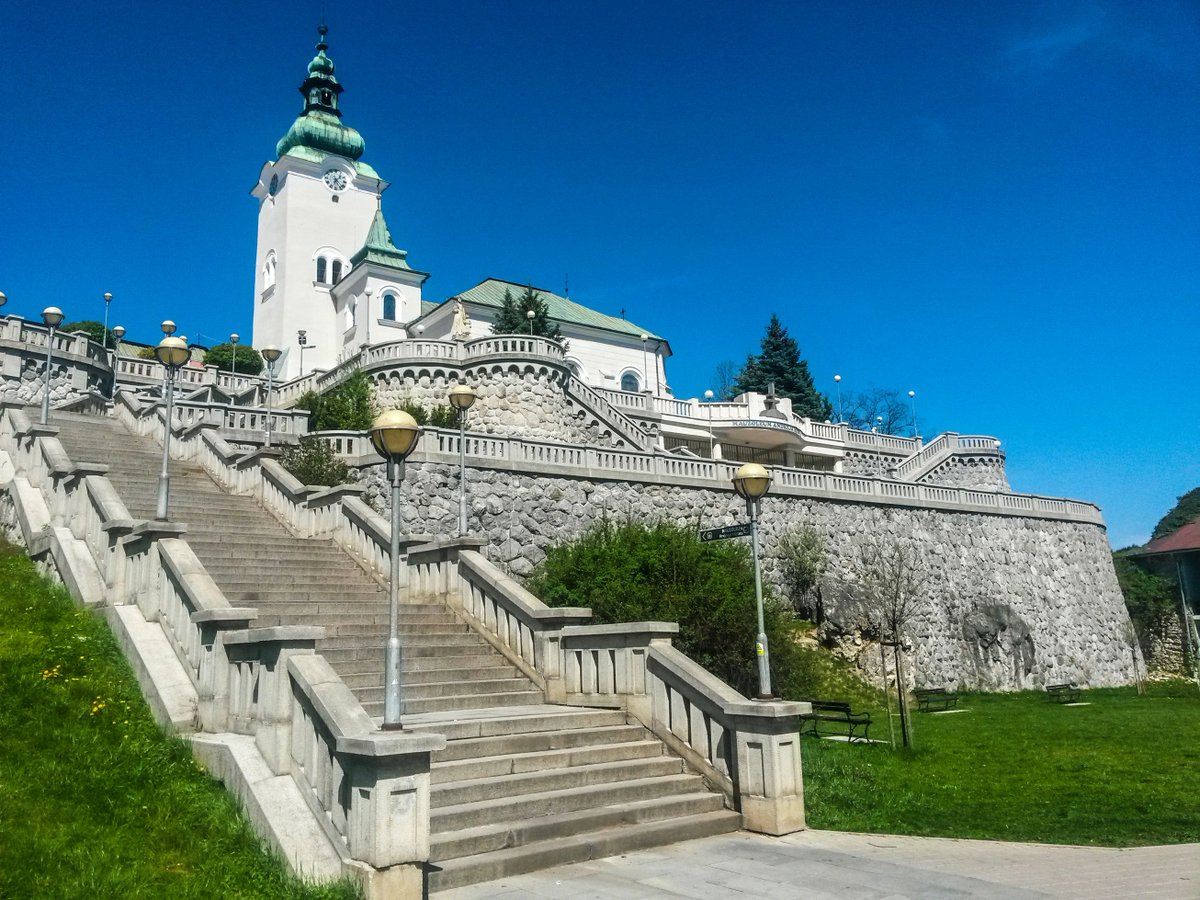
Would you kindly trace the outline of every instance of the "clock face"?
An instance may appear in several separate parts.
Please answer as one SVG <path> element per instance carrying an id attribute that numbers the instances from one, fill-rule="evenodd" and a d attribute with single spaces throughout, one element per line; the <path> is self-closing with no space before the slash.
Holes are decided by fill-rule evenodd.
<path id="1" fill-rule="evenodd" d="M 335 169 L 326 172 L 322 179 L 330 190 L 337 192 L 344 190 L 348 184 L 348 179 L 344 172 Z"/>

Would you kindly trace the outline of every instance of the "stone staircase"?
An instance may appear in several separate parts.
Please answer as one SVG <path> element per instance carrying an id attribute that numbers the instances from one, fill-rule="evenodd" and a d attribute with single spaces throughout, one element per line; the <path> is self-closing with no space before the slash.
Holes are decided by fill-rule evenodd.
<path id="1" fill-rule="evenodd" d="M 432 891 L 538 869 L 738 829 L 742 818 L 643 727 L 628 722 L 625 712 L 550 705 L 535 685 L 442 603 L 407 603 L 400 612 L 404 728 L 445 734 L 448 746 L 434 755 L 431 777 Z M 388 624 L 386 591 L 330 541 L 296 537 L 251 498 L 226 494 L 199 466 L 171 460 L 170 520 L 188 526 L 184 537 L 232 605 L 257 607 L 256 625 L 315 624 L 327 629 L 317 648 L 373 717 L 383 714 L 383 651 Z M 129 432 L 116 420 L 58 412 L 53 418 L 71 460 L 108 464 L 108 476 L 134 518 L 153 519 L 162 448 Z"/>

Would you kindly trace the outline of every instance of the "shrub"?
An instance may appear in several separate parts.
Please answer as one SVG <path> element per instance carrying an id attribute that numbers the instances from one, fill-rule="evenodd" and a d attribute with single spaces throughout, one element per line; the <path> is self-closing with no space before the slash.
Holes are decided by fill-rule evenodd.
<path id="1" fill-rule="evenodd" d="M 315 436 L 306 436 L 301 438 L 298 444 L 289 446 L 284 450 L 280 461 L 285 469 L 305 485 L 317 485 L 332 486 L 347 483 L 349 471 L 345 463 L 335 456 L 327 443 Z"/>
<path id="2" fill-rule="evenodd" d="M 458 412 L 447 404 L 436 404 L 429 406 L 425 406 L 412 400 L 406 400 L 397 407 L 412 416 L 418 425 L 442 428 L 458 428 Z"/>
<path id="3" fill-rule="evenodd" d="M 316 431 L 339 430 L 365 431 L 370 429 L 376 414 L 371 383 L 364 372 L 357 371 L 339 385 L 323 394 L 312 391 L 305 392 L 293 403 L 296 408 L 308 409 L 311 414 L 312 429 Z"/>
<path id="4" fill-rule="evenodd" d="M 590 606 L 598 624 L 644 621 L 679 622 L 680 630 L 675 646 L 736 689 L 748 695 L 757 692 L 757 665 L 754 648 L 757 631 L 753 570 L 748 546 L 734 542 L 701 543 L 695 531 L 662 521 L 649 526 L 604 522 L 575 541 L 549 549 L 546 559 L 531 576 L 526 587 L 550 606 Z M 790 618 L 773 593 L 764 595 L 766 629 L 771 657 L 773 686 L 786 686 L 789 692 L 805 690 L 794 672 L 801 667 Z"/>
<path id="5" fill-rule="evenodd" d="M 1178 595 L 1176 585 L 1169 579 L 1150 572 L 1123 555 L 1123 551 L 1118 551 L 1113 554 L 1114 565 L 1122 593 L 1133 624 L 1139 637 L 1160 631 L 1165 619 L 1178 608 Z"/>

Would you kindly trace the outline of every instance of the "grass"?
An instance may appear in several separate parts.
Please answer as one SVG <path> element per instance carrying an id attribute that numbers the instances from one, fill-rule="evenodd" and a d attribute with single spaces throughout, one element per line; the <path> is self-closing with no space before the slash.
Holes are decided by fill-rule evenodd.
<path id="1" fill-rule="evenodd" d="M 805 738 L 803 752 L 807 815 L 810 826 L 824 829 L 1121 847 L 1200 841 L 1200 695 L 1189 681 L 1152 685 L 1144 697 L 1131 688 L 1084 691 L 1085 706 L 1066 706 L 1048 701 L 1043 693 L 960 695 L 959 705 L 969 711 L 955 714 L 914 714 L 915 749 L 896 752 L 885 746 L 850 745 Z M 877 715 L 871 736 L 886 740 L 887 730 L 883 715 Z"/>
<path id="2" fill-rule="evenodd" d="M 351 883 L 312 887 L 291 876 L 282 862 L 263 847 L 232 798 L 197 765 L 183 741 L 160 732 L 113 637 L 101 619 L 73 605 L 63 590 L 48 584 L 21 553 L 0 540 L 0 824 L 0 897 L 347 898 L 359 896 Z"/>

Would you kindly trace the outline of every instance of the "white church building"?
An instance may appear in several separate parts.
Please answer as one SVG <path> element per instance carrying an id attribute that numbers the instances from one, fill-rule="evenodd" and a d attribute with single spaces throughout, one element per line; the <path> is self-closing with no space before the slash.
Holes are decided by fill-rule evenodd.
<path id="1" fill-rule="evenodd" d="M 284 351 L 277 374 L 284 381 L 303 375 L 300 347 L 304 342 L 303 369 L 328 370 L 366 346 L 415 337 L 464 340 L 489 335 L 506 290 L 519 297 L 526 286 L 490 278 L 451 298 L 432 303 L 422 295 L 428 274 L 413 268 L 391 238 L 382 209 L 382 195 L 389 185 L 362 157 L 365 143 L 357 131 L 343 123 L 339 101 L 343 88 L 337 79 L 322 25 L 317 50 L 300 87 L 304 109 L 276 146 L 276 159 L 265 164 L 251 193 L 259 202 L 253 330 L 254 346 L 274 345 Z M 546 290 L 535 288 L 568 344 L 566 363 L 574 375 L 593 387 L 671 396 L 664 363 L 671 353 L 667 340 L 622 318 L 606 315 Z"/>

